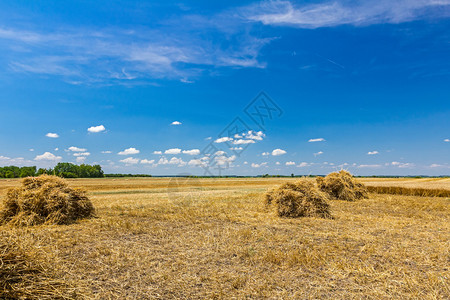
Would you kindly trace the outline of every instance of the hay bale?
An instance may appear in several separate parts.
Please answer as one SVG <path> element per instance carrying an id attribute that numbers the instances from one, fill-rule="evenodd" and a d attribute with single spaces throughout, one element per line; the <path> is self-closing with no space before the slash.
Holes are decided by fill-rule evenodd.
<path id="1" fill-rule="evenodd" d="M 267 205 L 275 204 L 277 214 L 281 217 L 314 217 L 331 218 L 331 215 L 329 211 L 329 206 L 327 202 L 327 195 L 317 189 L 313 182 L 303 178 L 294 183 L 285 183 L 278 187 L 268 191 L 265 195 L 265 201 Z"/>
<path id="2" fill-rule="evenodd" d="M 0 224 L 9 224 L 17 226 L 28 226 L 42 224 L 69 224 L 79 219 L 93 216 L 94 212 L 94 207 L 83 190 L 70 188 L 65 180 L 56 176 L 42 175 L 38 177 L 27 177 L 22 180 L 22 186 L 17 188 L 13 188 L 8 191 L 3 203 L 3 208 L 0 212 Z"/>
<path id="3" fill-rule="evenodd" d="M 349 201 L 353 201 L 365 198 L 368 198 L 368 193 L 367 189 L 364 184 L 358 182 L 354 178 L 350 173 L 342 169 L 341 171 L 328 174 L 325 178 L 319 177 L 316 179 L 318 187 L 322 191 L 326 193 L 333 199 L 345 200 Z"/>

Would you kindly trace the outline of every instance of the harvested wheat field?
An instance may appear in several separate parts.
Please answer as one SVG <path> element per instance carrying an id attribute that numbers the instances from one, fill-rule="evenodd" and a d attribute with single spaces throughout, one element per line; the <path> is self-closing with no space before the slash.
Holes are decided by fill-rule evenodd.
<path id="1" fill-rule="evenodd" d="M 171 178 L 110 179 L 69 180 L 70 187 L 85 187 L 96 211 L 96 218 L 81 219 L 70 225 L 43 225 L 20 227 L 2 224 L 0 236 L 0 298 L 73 299 L 229 299 L 260 298 L 283 299 L 406 299 L 448 299 L 450 295 L 449 285 L 450 211 L 448 197 L 426 197 L 370 193 L 368 198 L 355 201 L 327 200 L 332 218 L 311 217 L 293 218 L 280 217 L 265 205 L 264 195 L 267 190 L 292 179 L 186 179 L 175 183 Z M 20 186 L 20 180 L 0 180 L 0 198 L 5 199 L 7 187 Z M 433 181 L 420 181 L 420 188 L 437 188 Z M 383 180 L 361 180 L 368 184 L 384 184 Z M 448 181 L 443 187 L 439 181 L 439 189 L 449 189 Z M 398 181 L 386 179 L 389 184 Z"/>

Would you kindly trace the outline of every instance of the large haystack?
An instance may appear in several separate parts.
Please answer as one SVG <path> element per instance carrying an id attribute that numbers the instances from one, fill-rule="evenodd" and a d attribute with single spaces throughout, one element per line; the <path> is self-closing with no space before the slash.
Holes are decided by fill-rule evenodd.
<path id="1" fill-rule="evenodd" d="M 341 170 L 341 171 L 328 174 L 325 178 L 321 177 L 316 178 L 317 184 L 320 190 L 326 193 L 333 199 L 345 200 L 350 201 L 354 201 L 359 199 L 368 198 L 368 194 L 367 189 L 364 184 L 357 182 L 351 174 L 345 170 Z"/>
<path id="2" fill-rule="evenodd" d="M 331 218 L 331 215 L 329 211 L 329 206 L 327 202 L 327 195 L 317 189 L 313 182 L 303 178 L 294 183 L 286 183 L 277 188 L 271 190 L 266 193 L 266 204 L 269 205 L 274 204 L 278 215 L 282 217 L 314 217 Z"/>
<path id="3" fill-rule="evenodd" d="M 20 226 L 26 226 L 42 224 L 68 224 L 72 223 L 78 219 L 92 216 L 94 212 L 94 207 L 83 190 L 70 188 L 64 179 L 54 176 L 42 175 L 38 177 L 27 177 L 22 180 L 22 186 L 17 188 L 13 188 L 8 191 L 3 204 L 3 208 L 0 212 L 0 224 L 8 224 Z"/>

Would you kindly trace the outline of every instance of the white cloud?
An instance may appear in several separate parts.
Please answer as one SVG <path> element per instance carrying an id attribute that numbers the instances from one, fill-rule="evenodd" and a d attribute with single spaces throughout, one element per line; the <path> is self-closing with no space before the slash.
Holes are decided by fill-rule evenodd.
<path id="1" fill-rule="evenodd" d="M 309 139 L 308 142 L 320 142 L 327 141 L 323 138 L 317 138 L 313 139 Z"/>
<path id="2" fill-rule="evenodd" d="M 188 162 L 189 167 L 190 166 L 207 166 L 207 163 L 203 161 L 200 159 L 193 159 Z"/>
<path id="3" fill-rule="evenodd" d="M 200 154 L 200 150 L 198 149 L 192 149 L 190 150 L 183 150 L 182 152 L 183 154 L 194 155 L 198 155 Z"/>
<path id="4" fill-rule="evenodd" d="M 30 152 L 36 151 L 33 149 L 29 149 Z"/>
<path id="5" fill-rule="evenodd" d="M 411 163 L 403 163 L 395 161 L 390 163 L 392 164 L 391 165 L 401 168 L 411 168 L 415 166 L 415 164 Z"/>
<path id="6" fill-rule="evenodd" d="M 233 147 L 231 148 L 230 149 L 230 150 L 237 151 L 243 150 L 243 148 L 241 147 Z"/>
<path id="7" fill-rule="evenodd" d="M 302 162 L 296 167 L 309 167 L 307 166 L 311 165 L 306 162 Z"/>
<path id="8" fill-rule="evenodd" d="M 154 151 L 153 154 L 160 155 L 162 154 L 162 151 Z"/>
<path id="9" fill-rule="evenodd" d="M 376 164 L 362 164 L 357 167 L 359 168 L 378 168 L 382 167 L 382 165 Z"/>
<path id="10" fill-rule="evenodd" d="M 59 135 L 56 133 L 50 133 L 50 132 L 46 134 L 46 137 L 53 138 L 59 138 Z"/>
<path id="11" fill-rule="evenodd" d="M 101 153 L 106 154 L 110 154 L 113 152 L 108 150 L 106 151 L 101 151 Z"/>
<path id="12" fill-rule="evenodd" d="M 216 143 L 221 143 L 231 141 L 233 140 L 233 138 L 227 137 L 221 137 L 223 138 L 219 138 L 214 141 Z"/>
<path id="13" fill-rule="evenodd" d="M 88 156 L 91 154 L 88 152 L 77 152 L 73 154 L 75 157 Z"/>
<path id="14" fill-rule="evenodd" d="M 280 162 L 277 162 L 274 164 L 279 165 L 280 165 Z"/>
<path id="15" fill-rule="evenodd" d="M 295 165 L 295 162 L 291 161 L 287 162 L 284 164 L 287 166 L 291 166 Z"/>
<path id="16" fill-rule="evenodd" d="M 205 140 L 211 140 L 212 138 L 213 137 L 209 137 L 205 138 Z"/>
<path id="17" fill-rule="evenodd" d="M 54 151 L 59 151 L 59 148 L 55 148 Z"/>
<path id="18" fill-rule="evenodd" d="M 131 157 L 128 157 L 126 158 L 119 161 L 126 164 L 135 164 L 139 163 L 139 159 Z"/>
<path id="19" fill-rule="evenodd" d="M 185 163 L 181 158 L 173 157 L 172 157 L 168 163 L 170 164 L 177 165 L 181 167 L 181 166 L 185 166 L 186 165 L 186 161 Z"/>
<path id="20" fill-rule="evenodd" d="M 251 166 L 253 168 L 257 168 L 265 166 L 267 166 L 267 162 L 264 162 L 260 164 L 252 163 Z"/>
<path id="21" fill-rule="evenodd" d="M 234 143 L 232 144 L 237 145 L 251 144 L 255 143 L 255 141 L 250 139 L 251 140 L 238 139 L 240 140 L 236 140 L 232 142 Z"/>
<path id="22" fill-rule="evenodd" d="M 285 150 L 279 149 L 274 149 L 272 152 L 272 156 L 276 156 L 283 155 L 287 153 Z"/>
<path id="23" fill-rule="evenodd" d="M 86 159 L 86 157 L 82 156 L 78 157 L 76 159 L 77 164 L 78 163 L 84 163 Z"/>
<path id="24" fill-rule="evenodd" d="M 218 156 L 214 157 L 214 159 L 217 163 L 217 164 L 221 166 L 230 164 L 235 161 L 236 157 L 237 156 L 233 155 L 229 157 L 228 157 L 224 155 L 220 155 L 222 156 Z"/>
<path id="25" fill-rule="evenodd" d="M 417 1 L 405 0 L 390 1 L 386 0 L 370 1 L 347 1 L 343 2 L 333 1 L 317 3 L 295 5 L 289 1 L 266 1 L 251 5 L 244 9 L 244 14 L 248 19 L 261 22 L 267 25 L 274 25 L 289 26 L 314 29 L 314 28 L 339 26 L 346 24 L 356 26 L 366 26 L 374 24 L 380 24 L 389 23 L 396 24 L 415 20 L 430 17 L 448 16 L 448 9 L 445 13 L 450 1 L 446 0 L 419 0 Z"/>
<path id="26" fill-rule="evenodd" d="M 370 151 L 366 154 L 371 155 L 375 155 L 380 153 L 377 151 Z"/>
<path id="27" fill-rule="evenodd" d="M 175 121 L 170 124 L 172 125 L 181 125 L 182 123 L 178 121 Z"/>
<path id="28" fill-rule="evenodd" d="M 88 128 L 87 131 L 93 133 L 98 133 L 106 130 L 106 128 L 102 125 L 98 125 L 100 126 L 93 126 Z"/>
<path id="29" fill-rule="evenodd" d="M 158 162 L 158 165 L 165 165 L 169 163 L 170 162 L 166 159 L 168 158 L 162 157 L 161 157 Z"/>
<path id="30" fill-rule="evenodd" d="M 317 156 L 324 154 L 322 153 L 324 152 L 320 151 L 315 153 L 312 155 Z"/>
<path id="31" fill-rule="evenodd" d="M 432 164 L 428 167 L 433 168 L 445 167 L 443 165 L 439 164 Z"/>
<path id="32" fill-rule="evenodd" d="M 450 142 L 450 139 L 444 139 L 444 142 Z"/>
<path id="33" fill-rule="evenodd" d="M 56 156 L 53 154 L 49 152 L 45 152 L 45 153 L 41 155 L 37 155 L 34 159 L 34 160 L 39 161 L 45 160 L 50 161 L 57 161 L 62 159 L 62 157 L 60 156 Z"/>
<path id="34" fill-rule="evenodd" d="M 266 136 L 265 135 L 262 131 L 254 132 L 256 131 L 249 131 L 245 134 L 245 138 L 249 139 L 258 140 L 264 140 L 262 139 Z"/>
<path id="35" fill-rule="evenodd" d="M 78 152 L 85 152 L 88 150 L 84 148 L 79 148 L 74 146 L 70 146 L 72 147 L 69 147 L 67 151 Z"/>
<path id="36" fill-rule="evenodd" d="M 179 154 L 181 153 L 181 149 L 177 148 L 171 148 L 173 149 L 168 149 L 163 153 L 168 154 L 174 155 Z"/>
<path id="37" fill-rule="evenodd" d="M 268 152 L 263 152 L 262 155 L 264 156 L 268 156 L 271 154 Z"/>
<path id="38" fill-rule="evenodd" d="M 152 160 L 144 159 L 139 162 L 142 164 L 154 164 L 155 160 Z"/>
<path id="39" fill-rule="evenodd" d="M 119 152 L 118 155 L 131 155 L 138 154 L 141 152 L 135 148 L 131 147 L 132 148 L 129 148 Z"/>

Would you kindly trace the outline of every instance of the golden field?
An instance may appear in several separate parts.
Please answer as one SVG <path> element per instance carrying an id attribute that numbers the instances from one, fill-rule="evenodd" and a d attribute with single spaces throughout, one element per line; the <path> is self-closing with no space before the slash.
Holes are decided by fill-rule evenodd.
<path id="1" fill-rule="evenodd" d="M 333 200 L 329 201 L 334 219 L 305 218 L 293 219 L 280 218 L 264 206 L 262 196 L 267 189 L 292 179 L 281 178 L 219 179 L 122 178 L 118 179 L 69 179 L 70 186 L 86 188 L 96 208 L 96 218 L 83 220 L 71 225 L 16 228 L 1 225 L 0 251 L 14 253 L 27 271 L 15 279 L 13 286 L 17 297 L 42 299 L 51 298 L 84 299 L 168 299 L 172 298 L 191 299 L 318 299 L 400 299 L 448 299 L 450 295 L 450 246 L 449 197 L 425 197 L 371 193 L 369 199 L 352 202 Z M 450 179 L 360 179 L 369 186 L 396 186 L 411 189 L 423 189 L 450 190 Z M 0 197 L 4 196 L 8 188 L 19 185 L 19 180 L 0 180 Z"/>

